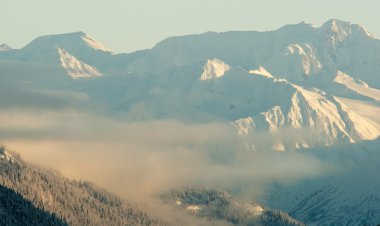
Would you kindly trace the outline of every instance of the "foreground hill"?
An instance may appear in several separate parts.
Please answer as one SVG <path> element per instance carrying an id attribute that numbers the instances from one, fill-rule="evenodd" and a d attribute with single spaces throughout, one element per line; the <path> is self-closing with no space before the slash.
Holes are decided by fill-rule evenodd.
<path id="1" fill-rule="evenodd" d="M 25 199 L 20 195 L 16 193 L 12 190 L 0 185 L 0 225 L 32 225 L 51 226 L 55 225 L 59 226 L 68 225 L 61 220 L 62 219 L 57 218 L 52 214 L 43 211 L 37 208 L 29 201 Z"/>
<path id="2" fill-rule="evenodd" d="M 12 190 L 7 192 L 15 192 L 20 195 L 33 204 L 34 208 L 38 208 L 56 216 L 61 219 L 69 225 L 162 225 L 157 219 L 153 219 L 133 204 L 127 203 L 114 195 L 87 182 L 76 181 L 67 179 L 57 173 L 29 165 L 13 154 L 10 154 L 2 148 L 0 154 L 0 181 L 1 185 Z M 63 222 L 52 217 L 48 218 L 40 216 L 41 222 L 46 222 L 50 220 L 57 225 L 64 225 Z M 17 209 L 22 213 L 22 209 L 14 208 L 12 209 L 17 215 Z M 34 224 L 31 217 L 29 225 Z M 19 218 L 20 221 L 25 218 Z M 25 204 L 32 208 L 29 204 Z M 24 219 L 29 221 L 29 218 Z"/>

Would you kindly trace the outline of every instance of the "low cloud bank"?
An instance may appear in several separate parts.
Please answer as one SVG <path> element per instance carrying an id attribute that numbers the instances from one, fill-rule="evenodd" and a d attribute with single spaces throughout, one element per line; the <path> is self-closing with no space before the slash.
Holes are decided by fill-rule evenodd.
<path id="1" fill-rule="evenodd" d="M 291 183 L 304 178 L 315 177 L 331 172 L 335 168 L 310 155 L 294 152 L 275 152 L 263 150 L 251 151 L 246 149 L 230 123 L 187 123 L 171 120 L 132 122 L 120 121 L 104 117 L 76 111 L 48 111 L 40 112 L 34 111 L 22 112 L 16 110 L 0 112 L 0 142 L 9 148 L 18 152 L 27 160 L 40 165 L 58 170 L 66 176 L 92 181 L 126 198 L 143 199 L 152 195 L 188 185 L 201 185 L 219 189 L 231 189 L 240 188 L 247 196 L 256 197 L 260 195 L 263 188 L 266 184 L 274 182 L 283 183 Z"/>

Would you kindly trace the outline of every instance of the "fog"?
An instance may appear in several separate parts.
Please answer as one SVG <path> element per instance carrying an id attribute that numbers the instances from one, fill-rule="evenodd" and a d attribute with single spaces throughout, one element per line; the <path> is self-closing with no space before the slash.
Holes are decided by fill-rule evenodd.
<path id="1" fill-rule="evenodd" d="M 0 112 L 0 142 L 8 148 L 21 154 L 23 158 L 32 163 L 57 170 L 64 175 L 72 178 L 88 180 L 100 185 L 128 199 L 144 199 L 159 193 L 189 185 L 197 185 L 206 186 L 218 189 L 231 189 L 238 188 L 243 191 L 246 197 L 253 198 L 260 196 L 263 188 L 269 183 L 275 182 L 285 184 L 290 184 L 300 179 L 320 176 L 335 170 L 332 166 L 321 162 L 313 156 L 296 152 L 277 152 L 266 150 L 247 150 L 231 124 L 223 122 L 207 123 L 193 123 L 170 120 L 158 120 L 131 122 L 114 119 L 108 117 L 70 110 L 23 111 L 15 109 Z"/>

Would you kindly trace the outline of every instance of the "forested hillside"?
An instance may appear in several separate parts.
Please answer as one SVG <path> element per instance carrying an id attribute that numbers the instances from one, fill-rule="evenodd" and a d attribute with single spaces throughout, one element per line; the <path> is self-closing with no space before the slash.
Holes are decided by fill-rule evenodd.
<path id="1" fill-rule="evenodd" d="M 227 192 L 201 187 L 189 187 L 184 189 L 172 192 L 161 196 L 161 197 L 165 202 L 175 204 L 178 208 L 186 210 L 190 214 L 195 215 L 199 217 L 211 219 L 223 220 L 233 225 L 261 225 L 270 226 L 274 225 L 283 226 L 304 226 L 304 224 L 290 217 L 286 212 L 278 210 L 274 210 L 267 208 L 255 203 L 241 203 L 236 200 Z"/>
<path id="2" fill-rule="evenodd" d="M 0 184 L 12 190 L 31 202 L 37 208 L 53 214 L 64 221 L 69 225 L 76 225 L 80 226 L 89 225 L 93 226 L 98 225 L 163 225 L 160 221 L 152 218 L 138 208 L 136 205 L 125 202 L 116 196 L 87 182 L 66 179 L 58 173 L 27 164 L 18 155 L 8 153 L 4 148 L 0 148 Z M 20 221 L 24 219 L 35 218 L 43 220 L 41 224 L 51 221 L 59 225 L 65 224 L 51 216 L 40 216 L 42 213 L 35 215 L 20 217 Z M 14 208 L 9 208 L 17 214 L 18 209 L 21 215 L 22 209 Z M 31 204 L 20 204 L 29 210 Z M 12 220 L 12 214 L 6 218 L 2 218 L 2 220 Z M 0 213 L 7 215 L 8 212 L 5 211 Z M 9 203 L 5 205 L 13 205 L 15 204 Z M 4 192 L 13 192 L 8 190 Z"/>
<path id="3" fill-rule="evenodd" d="M 48 213 L 41 210 L 35 207 L 30 201 L 26 200 L 20 195 L 9 189 L 1 185 L 0 186 L 0 225 L 7 225 L 11 226 L 18 225 L 22 226 L 29 225 L 54 226 L 68 225 L 53 214 Z"/>

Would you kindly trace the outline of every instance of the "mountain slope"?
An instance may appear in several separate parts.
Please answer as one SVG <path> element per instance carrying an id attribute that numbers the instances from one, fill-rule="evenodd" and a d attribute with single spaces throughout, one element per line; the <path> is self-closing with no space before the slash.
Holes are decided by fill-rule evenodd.
<path id="1" fill-rule="evenodd" d="M 360 97 L 376 101 L 380 101 L 380 90 L 371 87 L 366 83 L 363 81 L 357 79 L 353 79 L 352 77 L 345 73 L 338 71 L 336 76 L 333 81 L 334 83 L 332 84 L 336 84 L 342 87 L 347 91 L 353 93 L 355 93 L 357 97 L 355 98 L 359 99 Z M 338 90 L 337 95 L 345 97 L 349 96 L 349 94 L 339 93 L 339 91 Z M 336 90 L 340 88 L 340 87 L 335 86 L 332 88 Z M 331 91 L 334 92 L 333 90 Z"/>
<path id="2" fill-rule="evenodd" d="M 290 148 L 309 147 L 317 144 L 322 144 L 331 145 L 338 142 L 356 142 L 375 139 L 380 135 L 380 127 L 377 123 L 359 115 L 350 109 L 336 98 L 316 89 L 312 90 L 307 90 L 295 85 L 289 84 L 293 89 L 289 94 L 281 93 L 273 99 L 279 100 L 285 96 L 290 94 L 291 98 L 284 99 L 272 108 L 255 116 L 234 120 L 240 134 L 248 134 L 258 132 L 263 132 L 274 133 L 281 132 L 281 129 L 293 129 L 294 131 L 302 129 L 306 130 L 310 133 L 308 137 L 302 136 L 298 141 L 297 138 L 292 139 L 293 144 L 283 144 L 281 138 L 273 144 L 279 145 L 278 149 L 284 150 Z M 263 89 L 273 90 L 273 88 L 266 87 Z M 262 91 L 264 97 L 266 91 Z"/>
<path id="3" fill-rule="evenodd" d="M 59 225 L 68 225 L 53 215 L 45 212 L 35 207 L 31 202 L 26 200 L 21 196 L 13 191 L 1 185 L 0 186 L 0 225 L 21 225 L 39 225 L 43 226 Z"/>
<path id="4" fill-rule="evenodd" d="M 380 212 L 379 171 L 379 149 L 380 139 L 364 142 L 357 144 L 344 145 L 336 147 L 308 149 L 310 152 L 331 163 L 339 170 L 333 174 L 311 180 L 307 179 L 288 186 L 283 186 L 277 185 L 268 187 L 262 202 L 273 208 L 277 208 L 288 211 L 289 215 L 307 224 L 314 225 L 378 225 L 380 221 Z"/>
<path id="5" fill-rule="evenodd" d="M 274 78 L 264 67 L 257 70 L 252 70 L 248 73 L 242 70 L 231 68 L 224 75 L 209 81 L 201 81 L 193 93 L 200 93 L 200 98 L 195 102 L 201 107 L 203 112 L 218 116 L 228 120 L 233 120 L 240 134 L 252 135 L 254 137 L 256 133 L 271 133 L 276 140 L 276 133 L 281 133 L 281 130 L 307 130 L 309 136 L 289 141 L 285 138 L 279 138 L 278 142 L 274 139 L 273 144 L 284 145 L 283 149 L 320 145 L 330 145 L 342 142 L 359 142 L 363 140 L 371 140 L 377 138 L 380 134 L 380 127 L 377 123 L 357 114 L 333 96 L 317 89 L 306 89 L 283 80 Z M 208 71 L 206 67 L 201 77 Z"/>
<path id="6" fill-rule="evenodd" d="M 101 76 L 102 74 L 94 67 L 79 61 L 73 56 L 67 52 L 63 49 L 58 48 L 58 52 L 59 54 L 62 67 L 67 71 L 68 75 L 75 79 L 77 78 Z"/>
<path id="7" fill-rule="evenodd" d="M 2 148 L 0 155 L 0 181 L 2 185 L 20 194 L 38 208 L 53 214 L 62 219 L 70 225 L 163 225 L 158 220 L 151 218 L 145 213 L 140 210 L 133 204 L 126 203 L 119 198 L 87 182 L 69 180 L 56 173 L 33 166 L 27 164 L 14 154 L 10 154 Z"/>

